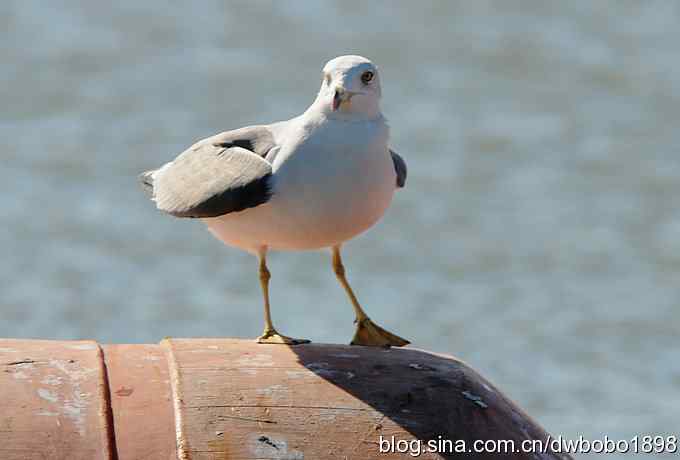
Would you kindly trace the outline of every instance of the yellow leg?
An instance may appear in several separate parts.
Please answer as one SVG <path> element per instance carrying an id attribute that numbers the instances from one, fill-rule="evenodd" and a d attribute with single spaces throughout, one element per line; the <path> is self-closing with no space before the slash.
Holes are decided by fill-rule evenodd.
<path id="1" fill-rule="evenodd" d="M 352 304 L 355 314 L 355 322 L 357 326 L 355 334 L 351 344 L 354 345 L 375 346 L 382 347 L 399 346 L 397 347 L 408 345 L 410 342 L 383 329 L 371 321 L 359 303 L 355 295 L 346 278 L 345 269 L 342 263 L 339 245 L 332 248 L 332 265 L 337 278 L 345 290 Z"/>
<path id="2" fill-rule="evenodd" d="M 271 276 L 266 264 L 266 249 L 262 249 L 259 254 L 259 277 L 264 299 L 264 314 L 265 324 L 263 334 L 257 338 L 257 343 L 297 345 L 310 342 L 309 340 L 292 338 L 279 334 L 274 327 L 272 322 L 270 309 L 269 292 L 269 283 Z"/>

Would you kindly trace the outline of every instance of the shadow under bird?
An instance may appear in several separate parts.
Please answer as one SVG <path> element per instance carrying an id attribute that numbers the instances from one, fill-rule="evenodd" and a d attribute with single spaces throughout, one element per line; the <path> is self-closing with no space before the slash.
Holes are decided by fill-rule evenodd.
<path id="1" fill-rule="evenodd" d="M 408 341 L 383 329 L 371 321 L 359 303 L 346 279 L 340 251 L 342 243 L 367 230 L 382 217 L 390 204 L 395 190 L 404 186 L 407 172 L 405 161 L 388 147 L 389 129 L 380 108 L 381 88 L 378 68 L 369 60 L 360 56 L 340 56 L 324 65 L 321 87 L 315 101 L 303 114 L 289 120 L 266 125 L 251 126 L 221 133 L 196 143 L 172 161 L 155 170 L 140 174 L 141 183 L 160 211 L 177 217 L 201 219 L 212 234 L 226 244 L 254 253 L 259 258 L 259 274 L 264 300 L 264 333 L 256 340 L 261 343 L 301 344 L 309 341 L 284 336 L 274 328 L 271 317 L 268 286 L 270 277 L 265 258 L 269 250 L 304 250 L 332 248 L 332 268 L 354 307 L 356 329 L 352 344 L 370 346 L 405 346 Z"/>

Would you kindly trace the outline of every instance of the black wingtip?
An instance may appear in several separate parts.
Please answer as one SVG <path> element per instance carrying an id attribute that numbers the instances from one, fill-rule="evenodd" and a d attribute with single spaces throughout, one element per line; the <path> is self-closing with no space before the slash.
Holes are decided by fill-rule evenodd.
<path id="1" fill-rule="evenodd" d="M 243 186 L 229 189 L 222 193 L 215 195 L 191 209 L 171 212 L 169 213 L 176 217 L 189 218 L 209 218 L 218 217 L 229 213 L 241 211 L 258 206 L 267 202 L 271 199 L 273 193 L 271 181 L 272 174 L 270 173 Z"/>

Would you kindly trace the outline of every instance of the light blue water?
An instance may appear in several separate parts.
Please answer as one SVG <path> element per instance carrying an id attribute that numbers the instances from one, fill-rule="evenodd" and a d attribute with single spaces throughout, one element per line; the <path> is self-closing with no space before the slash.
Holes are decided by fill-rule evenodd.
<path id="1" fill-rule="evenodd" d="M 256 336 L 261 330 L 261 300 L 253 257 L 222 246 L 199 224 L 158 215 L 136 185 L 136 174 L 169 160 L 198 138 L 245 125 L 287 118 L 303 111 L 315 96 L 323 63 L 336 55 L 359 52 L 382 67 L 384 110 L 392 125 L 392 146 L 409 162 L 409 181 L 384 220 L 370 232 L 347 245 L 345 255 L 351 281 L 372 318 L 421 347 L 456 354 L 484 373 L 555 435 L 622 438 L 640 434 L 680 434 L 680 158 L 680 60 L 678 56 L 680 7 L 674 2 L 581 1 L 371 2 L 206 2 L 195 4 L 120 1 L 113 6 L 88 2 L 0 2 L 0 153 L 0 337 L 93 338 L 103 342 L 155 342 L 166 336 Z M 322 342 L 348 342 L 353 332 L 351 307 L 334 279 L 326 253 L 274 254 L 271 259 L 274 320 L 282 331 Z"/>

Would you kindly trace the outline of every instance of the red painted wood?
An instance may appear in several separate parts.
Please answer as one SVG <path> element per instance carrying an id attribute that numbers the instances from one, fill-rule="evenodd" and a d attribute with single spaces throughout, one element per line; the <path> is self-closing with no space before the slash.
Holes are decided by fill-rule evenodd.
<path id="1" fill-rule="evenodd" d="M 165 350 L 158 345 L 107 345 L 103 347 L 109 379 L 110 397 L 118 456 L 121 459 L 152 459 L 167 460 L 176 459 L 174 411 Z"/>
<path id="2" fill-rule="evenodd" d="M 317 344 L 297 346 L 259 345 L 251 341 L 228 339 L 167 339 L 159 345 L 108 345 L 101 347 L 93 342 L 0 340 L 0 460 L 39 459 L 224 459 L 354 459 L 358 460 L 412 458 L 406 454 L 379 452 L 379 439 L 409 442 L 436 439 L 464 440 L 470 445 L 476 440 L 513 440 L 517 445 L 525 439 L 546 439 L 547 433 L 493 385 L 463 363 L 453 358 L 408 348 L 386 349 Z M 468 454 L 464 458 L 570 459 L 553 453 Z M 458 454 L 424 453 L 421 459 L 463 458 Z"/>
<path id="3" fill-rule="evenodd" d="M 7 460 L 42 459 L 107 460 L 115 458 L 105 378 L 101 349 L 94 341 L 59 342 L 55 341 L 20 340 L 0 340 L 0 459 Z"/>

